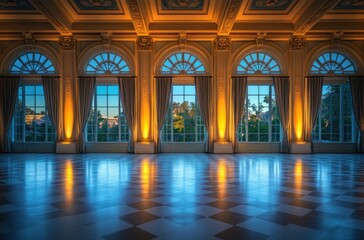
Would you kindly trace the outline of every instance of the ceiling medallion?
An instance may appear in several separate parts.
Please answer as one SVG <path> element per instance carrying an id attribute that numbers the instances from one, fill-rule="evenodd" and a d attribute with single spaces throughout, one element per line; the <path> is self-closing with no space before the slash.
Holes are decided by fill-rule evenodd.
<path id="1" fill-rule="evenodd" d="M 74 37 L 70 36 L 63 36 L 59 38 L 59 46 L 60 46 L 62 50 L 73 50 L 75 45 L 75 41 Z"/>
<path id="2" fill-rule="evenodd" d="M 229 46 L 230 46 L 231 40 L 229 37 L 216 37 L 215 39 L 215 43 L 216 49 L 221 50 L 228 50 Z"/>
<path id="3" fill-rule="evenodd" d="M 306 38 L 298 36 L 293 36 L 293 37 L 289 39 L 289 44 L 292 50 L 299 50 L 305 47 L 307 42 L 306 43 Z"/>
<path id="4" fill-rule="evenodd" d="M 137 40 L 137 49 L 140 50 L 152 50 L 153 41 L 152 38 L 148 37 L 139 37 Z"/>

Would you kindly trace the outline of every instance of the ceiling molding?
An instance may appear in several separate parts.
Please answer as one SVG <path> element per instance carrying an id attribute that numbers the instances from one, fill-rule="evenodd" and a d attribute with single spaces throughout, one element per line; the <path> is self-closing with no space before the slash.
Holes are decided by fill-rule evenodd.
<path id="1" fill-rule="evenodd" d="M 341 0 L 326 0 L 322 1 L 315 1 L 301 16 L 297 21 L 295 24 L 295 29 L 294 34 L 297 35 L 303 35 L 307 33 L 326 13 L 331 9 L 337 5 Z"/>
<path id="2" fill-rule="evenodd" d="M 141 10 L 141 6 L 139 4 L 138 0 L 127 0 L 127 3 L 130 13 L 134 27 L 137 34 L 138 35 L 144 36 L 149 34 L 148 31 L 146 22 L 144 18 L 143 19 L 143 14 Z"/>
<path id="3" fill-rule="evenodd" d="M 229 1 L 225 1 L 227 2 L 227 6 L 225 12 L 223 13 L 223 17 L 221 21 L 221 24 L 219 24 L 218 35 L 222 36 L 226 36 L 230 34 L 230 32 L 232 29 L 238 14 L 238 12 L 242 4 L 243 0 L 233 0 Z"/>
<path id="4" fill-rule="evenodd" d="M 61 13 L 63 12 L 54 5 L 52 5 L 52 1 L 31 0 L 28 0 L 45 16 L 46 16 L 49 21 L 58 32 L 62 35 L 72 35 L 71 28 L 71 22 L 68 21 L 67 17 L 62 15 Z"/>

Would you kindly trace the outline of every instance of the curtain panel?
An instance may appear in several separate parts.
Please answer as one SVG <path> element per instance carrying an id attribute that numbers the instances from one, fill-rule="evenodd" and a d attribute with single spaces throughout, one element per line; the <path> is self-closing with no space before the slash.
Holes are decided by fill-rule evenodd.
<path id="1" fill-rule="evenodd" d="M 86 124 L 90 114 L 93 95 L 94 95 L 96 82 L 96 77 L 92 77 L 80 76 L 78 78 L 78 113 L 78 117 L 79 139 L 79 152 L 82 153 L 86 151 L 86 147 L 85 132 L 84 134 Z"/>
<path id="2" fill-rule="evenodd" d="M 359 128 L 359 134 L 357 142 L 357 151 L 363 153 L 364 151 L 364 76 L 352 76 L 354 77 L 350 77 L 350 83 L 352 98 L 353 105 L 353 109 L 357 124 Z"/>
<path id="3" fill-rule="evenodd" d="M 118 79 L 120 92 L 120 96 L 125 116 L 130 131 L 128 149 L 129 152 L 133 153 L 134 151 L 134 147 L 136 140 L 135 127 L 136 129 L 136 103 L 135 99 L 136 93 L 136 77 L 119 77 Z"/>
<path id="4" fill-rule="evenodd" d="M 285 76 L 276 76 L 278 77 L 273 77 L 273 81 L 275 89 L 276 101 L 281 124 L 283 131 L 283 135 L 281 145 L 281 152 L 286 153 L 290 152 L 289 151 L 289 145 L 290 141 L 289 134 L 290 122 L 289 118 L 290 98 L 289 93 L 290 95 L 290 88 L 289 77 Z"/>
<path id="5" fill-rule="evenodd" d="M 245 76 L 238 76 L 236 77 L 232 77 L 232 95 L 233 103 L 232 101 L 234 113 L 233 111 L 234 117 L 234 133 L 232 141 L 234 145 L 234 152 L 237 152 L 238 148 L 238 143 L 237 128 L 238 130 L 239 123 L 244 113 L 244 105 L 246 96 L 247 86 L 247 77 Z"/>
<path id="6" fill-rule="evenodd" d="M 203 122 L 206 128 L 208 133 L 205 151 L 208 152 L 213 152 L 213 138 L 214 140 L 213 131 L 213 121 L 214 123 L 213 115 L 214 111 L 213 90 L 213 82 L 211 76 L 195 76 L 195 83 L 198 102 L 200 108 L 201 116 Z"/>
<path id="7" fill-rule="evenodd" d="M 62 132 L 61 125 L 60 104 L 60 77 L 58 76 L 42 76 L 42 80 L 44 91 L 46 108 L 47 108 L 49 118 L 56 131 L 56 137 L 55 142 L 59 142 L 60 141 Z"/>
<path id="8" fill-rule="evenodd" d="M 10 127 L 14 112 L 17 100 L 18 90 L 20 79 L 20 77 L 16 76 L 0 76 L 0 152 L 2 153 L 6 152 L 10 152 L 11 148 L 11 138 Z"/>
<path id="9" fill-rule="evenodd" d="M 170 102 L 171 89 L 172 85 L 172 77 L 167 76 L 165 77 L 157 77 L 155 78 L 156 90 L 156 116 L 157 130 L 157 135 L 155 139 L 156 152 L 161 152 L 161 137 L 160 133 L 163 126 L 166 115 L 167 114 Z"/>
<path id="10" fill-rule="evenodd" d="M 304 115 L 303 134 L 304 140 L 311 143 L 311 153 L 313 148 L 312 139 L 312 131 L 315 126 L 316 121 L 321 101 L 322 94 L 323 78 L 322 76 L 307 76 L 304 81 Z"/>

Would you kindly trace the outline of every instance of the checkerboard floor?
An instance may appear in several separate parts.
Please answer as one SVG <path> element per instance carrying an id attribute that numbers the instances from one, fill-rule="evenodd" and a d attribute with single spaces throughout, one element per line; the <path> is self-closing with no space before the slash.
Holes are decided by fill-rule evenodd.
<path id="1" fill-rule="evenodd" d="M 325 240 L 346 239 L 364 239 L 364 154 L 318 154 L 306 155 L 284 154 L 236 154 L 232 155 L 204 154 L 169 154 L 147 155 L 123 154 L 86 154 L 82 155 L 54 154 L 0 154 L 0 239 L 68 239 L 138 239 L 182 240 L 191 239 L 273 239 L 321 239 Z"/>

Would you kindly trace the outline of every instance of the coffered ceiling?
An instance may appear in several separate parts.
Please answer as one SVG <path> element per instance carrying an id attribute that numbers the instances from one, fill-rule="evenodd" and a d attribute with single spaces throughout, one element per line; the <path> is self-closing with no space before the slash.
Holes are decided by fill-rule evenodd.
<path id="1" fill-rule="evenodd" d="M 86 39 L 98 36 L 102 33 L 107 33 L 115 37 L 123 37 L 148 36 L 166 38 L 179 36 L 182 32 L 191 37 L 202 38 L 210 38 L 218 35 L 236 38 L 252 38 L 262 33 L 269 38 L 276 39 L 287 39 L 293 35 L 298 35 L 313 39 L 327 38 L 339 33 L 343 38 L 352 39 L 364 39 L 364 0 L 223 0 L 0 0 L 0 39 L 12 39 L 20 37 L 25 33 L 30 33 L 41 38 L 57 38 L 62 35 L 73 35 Z"/>

